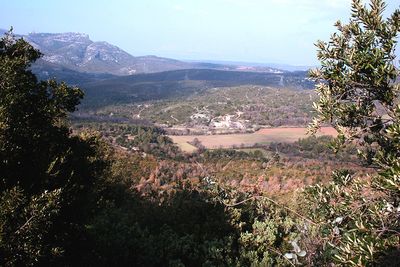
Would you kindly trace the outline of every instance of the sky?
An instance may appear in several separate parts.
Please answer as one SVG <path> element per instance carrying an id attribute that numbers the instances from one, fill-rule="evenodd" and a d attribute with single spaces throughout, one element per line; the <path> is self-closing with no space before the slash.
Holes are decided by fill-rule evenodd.
<path id="1" fill-rule="evenodd" d="M 117 46 L 135 56 L 154 55 L 186 60 L 206 60 L 288 64 L 295 65 L 317 65 L 315 42 L 319 40 L 328 40 L 330 35 L 335 31 L 333 24 L 339 19 L 343 22 L 347 22 L 350 15 L 350 0 L 112 0 L 4 0 L 0 10 L 0 28 L 7 29 L 13 26 L 15 33 L 24 34 L 31 32 L 47 32 L 51 33 L 68 32 L 80 32 L 88 34 L 93 41 L 106 41 Z M 387 5 L 387 14 L 399 7 L 399 0 L 388 0 Z"/>

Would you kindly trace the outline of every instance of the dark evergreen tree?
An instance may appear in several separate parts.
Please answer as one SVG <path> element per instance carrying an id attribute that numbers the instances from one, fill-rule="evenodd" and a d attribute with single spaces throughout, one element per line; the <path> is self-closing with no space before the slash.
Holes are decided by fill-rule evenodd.
<path id="1" fill-rule="evenodd" d="M 16 40 L 10 31 L 0 41 L 0 245 L 0 265 L 28 265 L 58 263 L 65 256 L 71 259 L 75 256 L 83 229 L 84 222 L 90 217 L 97 182 L 108 165 L 99 154 L 98 138 L 94 136 L 72 136 L 66 121 L 68 112 L 74 111 L 83 95 L 81 90 L 53 80 L 45 81 L 38 81 L 35 75 L 29 70 L 30 64 L 42 55 L 23 39 Z"/>

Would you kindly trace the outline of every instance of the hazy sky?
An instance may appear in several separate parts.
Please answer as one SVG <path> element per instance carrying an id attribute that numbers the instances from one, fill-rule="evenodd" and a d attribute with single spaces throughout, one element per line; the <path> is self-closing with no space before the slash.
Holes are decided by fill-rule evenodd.
<path id="1" fill-rule="evenodd" d="M 298 65 L 312 65 L 317 64 L 314 44 L 318 39 L 327 40 L 334 30 L 333 23 L 338 19 L 347 22 L 350 11 L 350 0 L 79 0 L 6 0 L 1 3 L 0 16 L 0 28 L 7 29 L 13 25 L 15 33 L 44 32 L 81 32 L 89 34 L 93 41 L 106 41 L 118 46 L 135 56 L 150 54 L 181 59 L 242 61 L 268 63 L 266 62 L 284 63 Z M 388 5 L 387 11 L 392 11 L 399 6 L 399 0 L 386 1 Z"/>

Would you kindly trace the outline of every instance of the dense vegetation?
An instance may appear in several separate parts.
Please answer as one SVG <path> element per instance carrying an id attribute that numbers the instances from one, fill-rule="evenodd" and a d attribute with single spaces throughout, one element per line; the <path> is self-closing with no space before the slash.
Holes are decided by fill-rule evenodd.
<path id="1" fill-rule="evenodd" d="M 277 87 L 298 88 L 296 89 L 312 88 L 314 83 L 306 78 L 306 72 L 301 71 L 297 72 L 272 73 L 258 72 L 228 71 L 205 69 L 188 69 L 146 74 L 140 74 L 107 79 L 81 84 L 87 96 L 83 103 L 83 107 L 88 108 L 102 107 L 110 105 L 136 103 L 153 100 L 173 99 L 177 97 L 188 96 L 199 93 L 211 88 L 220 87 L 231 87 L 243 85 L 256 85 Z"/>
<path id="2" fill-rule="evenodd" d="M 92 118 L 101 117 L 109 117 L 111 113 L 113 117 L 142 119 L 149 122 L 171 126 L 178 126 L 189 128 L 194 132 L 209 131 L 219 127 L 220 122 L 224 121 L 228 114 L 231 123 L 221 127 L 230 128 L 236 128 L 237 131 L 253 130 L 260 126 L 280 126 L 284 125 L 301 126 L 305 126 L 311 122 L 313 113 L 312 106 L 312 101 L 316 99 L 316 95 L 313 91 L 307 90 L 300 90 L 284 88 L 279 89 L 261 86 L 248 85 L 246 86 L 224 87 L 213 88 L 185 97 L 178 97 L 172 100 L 152 101 L 130 104 L 112 105 L 81 113 L 91 113 Z M 177 130 L 170 129 L 169 131 L 173 133 L 181 133 Z"/>
<path id="3" fill-rule="evenodd" d="M 65 121 L 68 112 L 73 112 L 83 95 L 78 88 L 69 87 L 64 83 L 59 84 L 54 81 L 40 81 L 27 69 L 30 63 L 39 57 L 40 53 L 23 40 L 16 40 L 9 34 L 0 40 L 0 186 L 1 190 L 0 201 L 0 264 L 12 266 L 50 263 L 54 261 L 61 262 L 79 257 L 81 242 L 84 238 L 85 224 L 97 207 L 96 203 L 100 196 L 98 186 L 105 177 L 108 165 L 106 151 L 100 151 L 101 144 L 96 136 L 92 135 L 71 136 Z"/>
<path id="4" fill-rule="evenodd" d="M 95 130 L 101 133 L 103 137 L 109 141 L 112 144 L 116 145 L 125 150 L 142 151 L 156 156 L 160 158 L 177 158 L 182 156 L 179 152 L 177 147 L 173 143 L 171 139 L 165 135 L 165 131 L 161 128 L 152 126 L 126 124 L 106 123 L 92 123 L 75 123 L 74 128 L 76 132 L 83 132 L 89 130 Z"/>
<path id="5" fill-rule="evenodd" d="M 293 143 L 277 143 L 273 142 L 266 146 L 266 149 L 273 151 L 278 151 L 287 155 L 297 157 L 312 159 L 316 159 L 320 160 L 325 159 L 334 160 L 344 162 L 360 162 L 358 157 L 356 157 L 357 153 L 357 146 L 354 144 L 349 144 L 345 147 L 335 153 L 331 153 L 333 152 L 331 145 L 334 141 L 334 138 L 330 136 L 319 136 L 321 137 L 310 136 L 310 137 L 301 139 Z"/>
<path id="6" fill-rule="evenodd" d="M 356 179 L 347 173 L 338 173 L 334 178 L 333 183 L 323 187 L 319 186 L 310 189 L 310 194 L 315 206 L 314 217 L 324 223 L 319 228 L 330 241 L 322 241 L 326 255 L 331 255 L 338 263 L 350 265 L 367 265 L 381 261 L 383 265 L 399 265 L 400 211 L 399 207 L 400 191 L 400 148 L 400 107 L 398 103 L 400 86 L 396 81 L 400 74 L 395 64 L 396 56 L 394 52 L 400 28 L 400 9 L 398 9 L 386 19 L 382 16 L 386 5 L 382 0 L 372 0 L 369 9 L 363 6 L 360 0 L 354 0 L 352 4 L 352 16 L 349 24 L 336 23 L 339 32 L 334 34 L 329 43 L 321 41 L 317 43 L 319 60 L 321 60 L 321 68 L 310 73 L 312 78 L 320 82 L 316 87 L 321 99 L 314 105 L 318 114 L 312 126 L 316 127 L 322 122 L 329 122 L 338 130 L 337 147 L 350 142 L 358 142 L 362 147 L 359 153 L 366 163 L 376 167 L 380 174 L 362 179 Z"/>
<path id="7" fill-rule="evenodd" d="M 40 57 L 40 53 L 22 39 L 17 40 L 9 34 L 0 40 L 0 266 L 289 266 L 298 265 L 317 266 L 374 266 L 398 266 L 400 221 L 400 162 L 400 108 L 397 102 L 399 85 L 395 83 L 400 71 L 393 65 L 395 41 L 400 29 L 400 10 L 395 11 L 386 21 L 382 17 L 384 2 L 373 0 L 369 9 L 354 0 L 352 6 L 352 19 L 348 25 L 337 23 L 339 31 L 330 42 L 318 44 L 322 67 L 310 74 L 320 83 L 317 88 L 321 99 L 315 105 L 318 116 L 313 126 L 329 122 L 340 132 L 337 139 L 329 140 L 325 137 L 303 139 L 291 145 L 275 144 L 253 150 L 201 150 L 191 155 L 183 154 L 174 146 L 161 129 L 147 125 L 137 126 L 121 124 L 83 123 L 70 130 L 66 114 L 74 111 L 83 95 L 80 89 L 52 81 L 38 81 L 29 69 L 30 64 Z M 328 173 L 328 168 L 345 167 L 356 169 L 356 161 L 353 154 L 356 147 L 365 164 L 377 170 L 359 169 L 363 172 L 335 171 L 331 181 L 307 179 L 306 173 Z M 347 143 L 347 147 L 339 158 L 334 158 L 325 147 L 327 140 L 336 149 Z"/>

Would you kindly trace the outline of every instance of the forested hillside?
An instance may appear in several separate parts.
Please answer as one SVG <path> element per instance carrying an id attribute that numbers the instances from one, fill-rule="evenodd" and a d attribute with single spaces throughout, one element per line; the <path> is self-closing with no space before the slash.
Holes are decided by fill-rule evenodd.
<path id="1" fill-rule="evenodd" d="M 281 88 L 308 89 L 312 88 L 314 83 L 306 78 L 306 72 L 289 72 L 280 74 L 213 70 L 201 69 L 191 69 L 187 70 L 182 70 L 165 72 L 150 74 L 143 74 L 120 77 L 108 79 L 86 83 L 81 85 L 89 98 L 82 103 L 86 106 L 94 107 L 118 104 L 135 103 L 150 100 L 154 100 L 171 99 L 203 92 L 208 89 L 218 87 L 230 87 L 244 85 L 261 85 Z"/>

